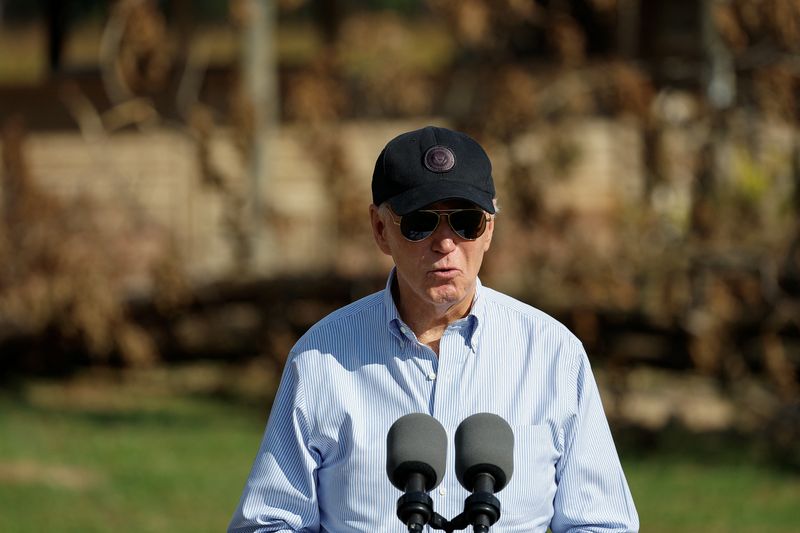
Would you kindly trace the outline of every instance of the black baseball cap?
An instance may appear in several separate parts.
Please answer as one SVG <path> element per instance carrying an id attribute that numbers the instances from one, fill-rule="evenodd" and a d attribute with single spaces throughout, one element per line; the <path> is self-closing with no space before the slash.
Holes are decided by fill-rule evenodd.
<path id="1" fill-rule="evenodd" d="M 491 172 L 491 162 L 483 149 L 474 139 L 463 133 L 439 127 L 429 126 L 421 129 L 401 134 L 390 141 L 381 152 L 376 162 L 372 180 L 373 204 L 378 205 L 387 202 L 395 213 L 403 215 L 438 201 L 449 199 L 464 199 L 472 202 L 489 213 L 494 213 L 495 189 Z"/>

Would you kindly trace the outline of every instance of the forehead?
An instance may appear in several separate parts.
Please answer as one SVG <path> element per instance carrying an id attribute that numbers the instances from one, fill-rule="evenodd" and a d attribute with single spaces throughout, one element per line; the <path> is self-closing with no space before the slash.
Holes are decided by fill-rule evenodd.
<path id="1" fill-rule="evenodd" d="M 441 200 L 425 206 L 421 209 L 443 210 L 450 209 L 454 209 L 475 208 L 480 209 L 480 207 L 468 200 L 453 198 L 449 199 Z"/>

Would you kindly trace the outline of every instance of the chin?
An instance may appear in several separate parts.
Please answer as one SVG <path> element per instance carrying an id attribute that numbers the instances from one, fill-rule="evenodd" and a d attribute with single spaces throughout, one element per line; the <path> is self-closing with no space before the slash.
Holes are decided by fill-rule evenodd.
<path id="1" fill-rule="evenodd" d="M 464 292 L 453 287 L 440 287 L 434 289 L 430 292 L 430 296 L 433 301 L 438 304 L 443 304 L 447 303 L 452 304 L 457 303 L 463 299 L 465 295 Z"/>

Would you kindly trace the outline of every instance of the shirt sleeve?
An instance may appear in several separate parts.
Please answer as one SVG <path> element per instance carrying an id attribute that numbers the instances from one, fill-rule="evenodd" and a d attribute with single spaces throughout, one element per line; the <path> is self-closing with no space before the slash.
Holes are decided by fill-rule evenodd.
<path id="1" fill-rule="evenodd" d="M 574 411 L 568 418 L 563 428 L 563 453 L 556 466 L 556 479 L 557 487 L 554 503 L 554 514 L 551 524 L 552 533 L 604 532 L 638 532 L 639 520 L 626 479 L 623 472 L 602 405 L 598 389 L 585 351 L 579 344 L 568 379 L 569 385 L 568 389 L 574 393 Z"/>
<path id="2" fill-rule="evenodd" d="M 303 531 L 319 531 L 319 514 L 316 484 L 316 470 L 319 464 L 319 457 L 310 446 L 310 428 L 302 379 L 297 368 L 296 359 L 290 355 L 275 398 L 262 442 L 238 506 L 228 527 L 228 533 L 257 533 Z"/>

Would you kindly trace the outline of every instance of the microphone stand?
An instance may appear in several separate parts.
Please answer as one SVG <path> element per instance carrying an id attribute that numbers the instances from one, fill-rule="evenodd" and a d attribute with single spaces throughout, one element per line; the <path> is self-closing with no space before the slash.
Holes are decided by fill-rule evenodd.
<path id="1" fill-rule="evenodd" d="M 501 506 L 499 500 L 494 496 L 493 491 L 495 480 L 490 474 L 480 474 L 476 477 L 473 494 L 466 498 L 464 511 L 450 521 L 433 511 L 433 501 L 424 490 L 425 481 L 423 475 L 415 474 L 409 478 L 406 488 L 406 493 L 397 501 L 397 515 L 403 523 L 407 525 L 409 533 L 422 533 L 424 524 L 428 524 L 431 528 L 451 533 L 457 530 L 463 530 L 472 525 L 474 533 L 488 533 L 490 527 L 499 519 Z"/>

